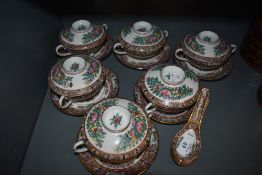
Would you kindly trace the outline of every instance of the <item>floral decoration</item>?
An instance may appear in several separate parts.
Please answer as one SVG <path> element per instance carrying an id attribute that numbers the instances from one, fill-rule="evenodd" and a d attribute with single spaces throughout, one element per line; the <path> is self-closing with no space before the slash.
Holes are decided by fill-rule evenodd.
<path id="1" fill-rule="evenodd" d="M 99 25 L 93 25 L 93 30 L 90 32 L 85 34 L 84 33 L 82 38 L 83 44 L 87 44 L 94 41 L 101 36 L 103 30 L 101 26 Z"/>
<path id="2" fill-rule="evenodd" d="M 72 81 L 73 77 L 67 76 L 65 74 L 62 70 L 62 65 L 60 64 L 56 66 L 55 66 L 52 72 L 52 80 L 58 84 L 59 85 L 63 86 L 65 88 L 72 87 L 73 85 Z"/>
<path id="3" fill-rule="evenodd" d="M 225 41 L 221 41 L 221 43 L 219 43 L 215 48 L 214 46 L 214 50 L 215 56 L 220 56 L 224 54 L 228 48 L 227 43 Z"/>
<path id="4" fill-rule="evenodd" d="M 158 78 L 152 77 L 148 77 L 146 80 L 150 90 L 151 90 L 154 95 L 164 99 L 171 100 L 179 100 L 185 97 L 193 94 L 193 89 L 188 86 L 184 84 L 181 86 L 175 87 L 173 88 L 164 86 L 164 85 Z"/>
<path id="5" fill-rule="evenodd" d="M 141 36 L 137 35 L 134 39 L 132 43 L 139 45 L 149 45 L 157 43 L 161 38 L 162 37 L 162 33 L 160 29 L 156 27 L 154 27 L 153 30 L 152 34 L 151 34 L 147 36 Z"/>
<path id="6" fill-rule="evenodd" d="M 87 71 L 88 72 L 86 72 L 82 75 L 83 77 L 83 81 L 84 79 L 86 84 L 90 84 L 95 78 L 96 77 L 97 77 L 99 73 L 100 67 L 96 60 L 90 60 L 90 66 Z"/>
<path id="7" fill-rule="evenodd" d="M 124 135 L 120 135 L 120 143 L 116 146 L 114 150 L 117 152 L 125 151 L 129 148 L 131 148 L 138 144 L 143 138 L 146 132 L 147 128 L 147 124 L 145 116 L 142 113 L 138 108 L 137 106 L 130 102 L 128 104 L 128 110 L 130 111 L 131 115 L 131 117 L 133 120 L 131 124 L 132 124 L 132 126 Z"/>
<path id="8" fill-rule="evenodd" d="M 198 43 L 195 38 L 194 35 L 190 34 L 192 35 L 188 35 L 185 40 L 186 45 L 191 49 L 194 51 L 199 53 L 203 55 L 205 54 L 205 50 L 204 46 Z"/>
<path id="9" fill-rule="evenodd" d="M 73 42 L 74 38 L 74 34 L 67 28 L 68 29 L 63 30 L 61 34 L 62 34 L 62 35 L 67 41 L 72 42 Z"/>
<path id="10" fill-rule="evenodd" d="M 110 119 L 111 121 L 110 125 L 114 125 L 115 130 L 121 123 L 122 117 L 124 116 L 122 116 L 118 113 L 117 113 Z"/>
<path id="11" fill-rule="evenodd" d="M 101 118 L 104 112 L 108 107 L 116 105 L 116 99 L 110 99 L 112 100 L 108 100 L 104 101 L 98 105 L 98 106 L 93 109 L 86 120 L 86 128 L 90 137 L 93 139 L 96 145 L 97 146 L 101 148 L 104 141 L 103 139 L 105 138 L 106 133 L 103 129 Z"/>

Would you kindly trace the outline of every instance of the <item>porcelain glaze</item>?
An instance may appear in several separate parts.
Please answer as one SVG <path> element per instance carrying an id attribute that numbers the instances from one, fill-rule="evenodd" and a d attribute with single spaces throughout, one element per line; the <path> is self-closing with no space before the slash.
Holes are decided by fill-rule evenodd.
<path id="1" fill-rule="evenodd" d="M 135 103 L 125 99 L 114 98 L 112 99 L 104 100 L 99 103 L 89 110 L 85 116 L 83 123 L 84 127 L 84 133 L 85 139 L 81 142 L 77 142 L 75 145 L 75 152 L 83 152 L 87 150 L 79 151 L 78 147 L 83 144 L 100 159 L 108 161 L 112 163 L 117 163 L 128 160 L 135 157 L 145 149 L 148 143 L 150 134 L 149 133 L 153 125 L 147 120 L 147 116 L 150 112 L 142 109 L 137 105 Z"/>
<path id="2" fill-rule="evenodd" d="M 222 39 L 219 35 L 214 32 L 210 31 L 203 31 L 197 34 L 197 35 L 192 33 L 188 34 L 181 43 L 179 47 L 175 52 L 175 57 L 178 59 L 192 63 L 195 66 L 204 69 L 210 69 L 208 68 L 215 69 L 221 67 L 232 55 L 236 50 L 236 45 L 232 44 L 230 45 L 226 40 Z"/>
<path id="3" fill-rule="evenodd" d="M 161 110 L 167 110 L 167 112 L 174 110 L 175 112 L 178 108 L 181 109 L 185 108 L 191 105 L 196 101 L 196 97 L 199 89 L 198 79 L 191 71 L 187 70 L 185 71 L 178 67 L 173 65 L 158 65 L 148 70 L 144 77 L 141 85 L 142 91 L 147 99 L 155 105 L 155 107 Z"/>
<path id="4" fill-rule="evenodd" d="M 49 81 L 49 86 L 53 92 L 62 96 L 69 97 L 74 97 L 84 95 L 91 93 L 97 89 L 97 88 L 102 87 L 105 77 L 105 71 L 100 62 L 95 59 L 90 57 L 78 56 L 73 56 L 57 63 L 50 71 L 48 79 Z"/>
<path id="5" fill-rule="evenodd" d="M 102 25 L 90 23 L 89 21 L 85 20 L 80 20 L 73 22 L 73 24 L 69 27 L 68 27 L 61 31 L 60 36 L 60 38 L 62 41 L 71 45 L 81 46 L 82 45 L 87 45 L 91 43 L 93 43 L 101 39 L 105 34 L 105 30 L 103 26 Z"/>
<path id="6" fill-rule="evenodd" d="M 121 32 L 119 38 L 118 36 L 118 41 L 119 42 L 114 45 L 114 51 L 117 55 L 118 54 L 128 55 L 137 59 L 146 59 L 151 58 L 159 53 L 162 49 L 166 43 L 166 37 L 168 36 L 168 32 L 167 31 L 163 31 L 158 27 L 151 24 L 145 21 L 139 21 L 130 26 L 124 27 Z"/>

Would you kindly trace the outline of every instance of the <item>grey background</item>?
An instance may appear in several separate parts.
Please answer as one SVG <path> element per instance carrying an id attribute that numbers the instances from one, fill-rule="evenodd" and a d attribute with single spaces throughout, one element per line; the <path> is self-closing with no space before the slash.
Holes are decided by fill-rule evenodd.
<path id="1" fill-rule="evenodd" d="M 200 82 L 210 89 L 210 103 L 204 118 L 202 129 L 202 150 L 199 160 L 192 165 L 187 167 L 179 167 L 172 160 L 169 151 L 172 138 L 179 130 L 184 125 L 165 125 L 156 123 L 160 136 L 160 151 L 157 159 L 149 171 L 154 174 L 162 174 L 166 175 L 181 174 L 229 174 L 233 175 L 248 174 L 261 174 L 261 170 L 262 154 L 260 150 L 262 142 L 262 111 L 257 102 L 256 95 L 256 91 L 259 85 L 262 81 L 262 77 L 245 64 L 237 51 L 234 57 L 234 69 L 231 75 L 223 80 L 215 82 Z M 69 116 L 61 113 L 53 106 L 49 96 L 49 91 L 47 91 L 31 141 L 25 159 L 22 170 L 21 175 L 40 174 L 88 174 L 80 162 L 77 155 L 74 155 L 72 148 L 79 128 L 83 118 Z M 83 18 L 102 23 L 107 23 L 109 27 L 109 33 L 114 37 L 120 31 L 121 27 L 132 23 L 137 20 L 147 20 L 169 31 L 169 41 L 174 48 L 185 35 L 190 32 L 198 32 L 204 29 L 214 30 L 232 43 L 236 43 L 239 46 L 248 27 L 249 22 L 244 20 L 228 20 L 214 19 L 184 18 L 176 19 L 172 18 L 150 17 L 119 17 L 112 19 L 102 16 L 98 17 L 88 16 L 73 16 L 62 18 L 63 25 L 67 25 L 79 18 Z M 141 76 L 143 72 L 126 68 L 117 61 L 112 53 L 103 63 L 115 71 L 120 81 L 120 97 L 133 99 L 133 87 L 137 79 Z"/>
<path id="2" fill-rule="evenodd" d="M 11 0 L 2 2 L 0 7 L 1 33 L 1 65 L 0 74 L 1 78 L 0 95 L 1 99 L 0 112 L 0 175 L 34 174 L 88 174 L 79 161 L 77 156 L 73 154 L 72 147 L 82 119 L 78 117 L 68 116 L 57 111 L 50 101 L 47 85 L 47 77 L 48 71 L 57 59 L 54 49 L 58 42 L 58 33 L 63 27 L 80 18 L 109 24 L 109 33 L 114 37 L 119 33 L 121 27 L 132 23 L 138 20 L 147 20 L 169 31 L 169 40 L 173 49 L 188 32 L 198 32 L 204 29 L 214 30 L 225 38 L 239 46 L 250 23 L 254 18 L 260 16 L 257 5 L 251 1 L 238 2 L 237 7 L 234 1 L 196 1 L 190 0 L 184 1 L 166 0 L 160 1 L 150 0 L 140 1 L 136 0 L 130 1 L 124 1 L 116 0 L 112 1 L 99 0 L 93 1 L 75 0 L 73 5 L 69 0 L 50 1 L 46 0 Z M 211 99 L 202 128 L 202 150 L 199 161 L 188 167 L 179 167 L 171 159 L 169 152 L 172 136 L 184 125 L 166 125 L 156 124 L 159 130 L 161 143 L 158 158 L 150 170 L 155 174 L 190 174 L 194 173 L 201 174 L 261 174 L 262 154 L 260 150 L 262 134 L 262 112 L 257 103 L 256 96 L 256 90 L 262 81 L 261 76 L 245 64 L 237 51 L 234 57 L 234 70 L 228 78 L 217 82 L 201 82 L 211 89 Z M 133 87 L 136 80 L 143 72 L 132 70 L 121 65 L 112 55 L 103 62 L 116 72 L 120 80 L 120 96 L 133 99 Z"/>

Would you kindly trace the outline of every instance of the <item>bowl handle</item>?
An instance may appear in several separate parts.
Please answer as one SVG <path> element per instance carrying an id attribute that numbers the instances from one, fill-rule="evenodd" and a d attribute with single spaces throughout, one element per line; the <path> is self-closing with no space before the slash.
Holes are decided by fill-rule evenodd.
<path id="1" fill-rule="evenodd" d="M 102 25 L 106 32 L 108 29 L 108 28 L 107 24 L 102 24 Z"/>
<path id="2" fill-rule="evenodd" d="M 166 39 L 168 36 L 168 31 L 166 30 L 162 31 L 164 32 Z"/>
<path id="3" fill-rule="evenodd" d="M 66 47 L 65 49 L 63 45 L 59 45 L 55 48 L 57 49 L 55 50 L 57 55 L 58 55 L 62 57 L 71 55 L 71 53 L 67 51 Z M 62 49 L 68 52 L 65 53 L 62 53 L 61 54 L 60 49 Z"/>
<path id="4" fill-rule="evenodd" d="M 147 113 L 149 118 L 151 118 L 153 114 L 153 113 L 156 109 L 153 105 L 152 103 L 148 103 L 145 107 L 145 109 Z"/>
<path id="5" fill-rule="evenodd" d="M 120 51 L 117 49 L 120 48 L 123 50 L 123 48 L 121 44 L 122 43 L 116 43 L 113 47 L 113 51 L 117 54 L 121 55 L 125 55 L 128 54 L 124 51 Z"/>
<path id="6" fill-rule="evenodd" d="M 72 101 L 70 100 L 65 104 L 63 106 L 63 101 L 65 100 L 65 96 L 61 96 L 59 99 L 59 106 L 61 109 L 65 109 L 69 107 L 72 103 Z"/>
<path id="7" fill-rule="evenodd" d="M 231 52 L 233 54 L 234 54 L 237 48 L 238 47 L 234 44 L 232 44 L 230 45 L 232 49 Z"/>
<path id="8" fill-rule="evenodd" d="M 82 153 L 87 151 L 89 150 L 85 147 L 84 146 L 84 141 L 82 140 L 77 141 L 73 146 L 73 149 L 75 153 Z"/>
<path id="9" fill-rule="evenodd" d="M 183 56 L 183 49 L 181 48 L 177 48 L 179 49 L 176 49 L 175 53 L 175 57 L 180 60 L 184 61 L 188 61 L 188 59 L 184 57 Z"/>

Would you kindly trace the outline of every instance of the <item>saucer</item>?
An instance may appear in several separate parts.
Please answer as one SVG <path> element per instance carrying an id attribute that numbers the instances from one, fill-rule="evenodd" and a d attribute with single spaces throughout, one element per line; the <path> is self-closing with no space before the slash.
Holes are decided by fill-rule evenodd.
<path id="1" fill-rule="evenodd" d="M 105 83 L 99 92 L 94 96 L 92 98 L 85 101 L 79 102 L 72 102 L 72 103 L 68 108 L 62 109 L 59 106 L 59 96 L 52 92 L 50 92 L 51 96 L 51 98 L 55 106 L 61 111 L 67 114 L 74 115 L 84 115 L 86 111 L 102 100 L 109 98 L 113 98 L 117 96 L 119 91 L 119 83 L 118 79 L 114 73 L 113 71 L 112 71 L 108 68 L 106 68 L 106 79 Z"/>
<path id="2" fill-rule="evenodd" d="M 155 160 L 158 154 L 159 144 L 159 136 L 156 128 L 154 126 L 151 131 L 151 135 L 149 144 L 147 148 L 146 148 L 144 152 L 136 158 L 127 162 L 118 164 L 114 164 L 103 162 L 95 157 L 88 151 L 79 154 L 79 157 L 82 164 L 90 173 L 98 175 L 107 175 L 111 174 L 120 175 L 126 174 L 127 175 L 142 174 L 150 168 Z M 81 128 L 79 133 L 78 140 L 82 140 L 83 128 Z"/>
<path id="3" fill-rule="evenodd" d="M 145 60 L 137 59 L 134 58 L 130 56 L 126 55 L 115 54 L 116 57 L 119 61 L 120 62 L 126 66 L 130 68 L 141 70 L 146 70 L 159 64 L 167 62 L 170 59 L 171 55 L 171 48 L 169 44 L 167 43 L 164 47 L 162 51 L 157 55 L 151 58 Z"/>
<path id="4" fill-rule="evenodd" d="M 165 124 L 178 124 L 187 122 L 192 112 L 193 107 L 190 108 L 190 109 L 177 113 L 171 114 L 173 113 L 165 113 L 161 111 L 157 110 L 154 111 L 152 117 L 150 118 L 157 122 Z M 146 99 L 143 94 L 141 90 L 140 84 L 141 82 L 141 77 L 136 83 L 135 87 L 134 88 L 134 93 L 135 101 L 140 105 L 143 107 L 148 105 L 149 102 Z"/>
<path id="5" fill-rule="evenodd" d="M 96 59 L 101 61 L 105 59 L 111 52 L 113 48 L 114 42 L 111 36 L 109 35 L 107 35 L 107 38 L 105 44 L 95 53 L 90 55 L 95 58 L 96 58 Z"/>
<path id="6" fill-rule="evenodd" d="M 221 67 L 221 68 L 213 70 L 202 70 L 197 68 L 193 66 L 189 63 L 185 61 L 177 60 L 179 59 L 174 58 L 174 62 L 179 66 L 185 69 L 188 69 L 194 72 L 200 80 L 219 80 L 224 78 L 228 76 L 231 72 L 233 67 L 233 63 L 232 59 L 228 59 L 230 60 Z"/>

